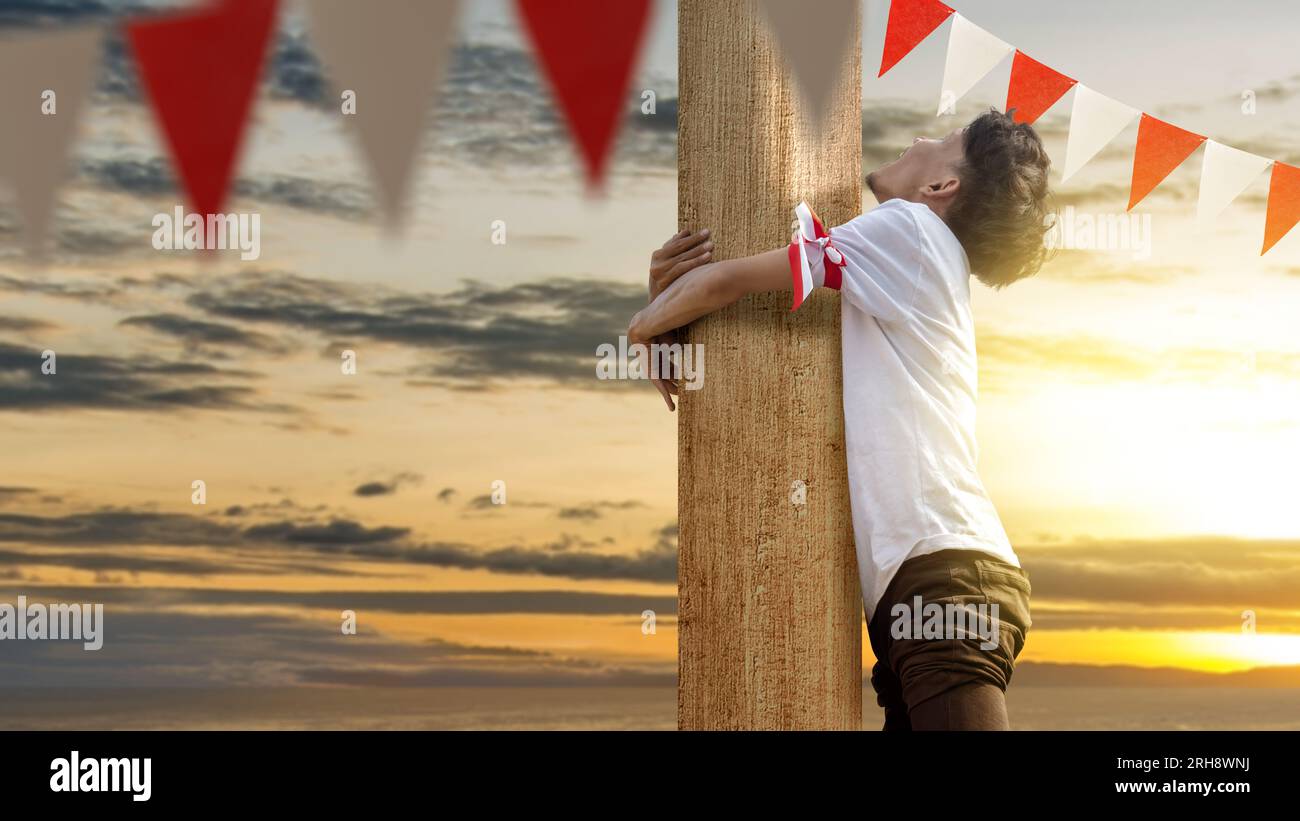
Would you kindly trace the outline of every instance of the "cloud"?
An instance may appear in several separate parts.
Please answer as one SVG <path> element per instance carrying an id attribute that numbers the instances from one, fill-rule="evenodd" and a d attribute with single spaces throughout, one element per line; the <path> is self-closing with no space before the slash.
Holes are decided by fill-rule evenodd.
<path id="1" fill-rule="evenodd" d="M 133 316 L 122 320 L 118 324 L 124 327 L 142 328 L 181 341 L 187 354 L 206 356 L 210 358 L 223 358 L 227 355 L 221 348 L 231 348 L 275 355 L 286 355 L 292 350 L 290 345 L 266 334 L 245 330 L 233 325 L 204 321 L 172 313 Z"/>
<path id="2" fill-rule="evenodd" d="M 8 0 L 0 9 L 0 28 L 17 28 L 79 23 L 108 20 L 122 14 L 135 13 L 147 10 L 150 6 L 129 0 L 110 2 L 106 0 Z"/>
<path id="3" fill-rule="evenodd" d="M 253 510 L 239 506 L 238 515 L 206 516 L 116 508 L 51 516 L 0 512 L 0 544 L 26 545 L 30 548 L 103 547 L 217 548 L 247 563 L 259 558 L 289 566 L 305 554 L 311 564 L 301 572 L 314 572 L 320 559 L 367 561 L 577 579 L 598 579 L 672 583 L 676 580 L 676 525 L 657 530 L 650 546 L 631 552 L 616 553 L 569 550 L 575 546 L 589 548 L 599 545 L 563 535 L 553 544 L 484 547 L 462 543 L 421 539 L 407 527 L 367 524 L 337 516 L 278 519 L 240 524 Z M 173 557 L 127 557 L 117 552 L 92 562 L 90 553 L 72 559 L 55 551 L 29 551 L 0 554 L 0 562 L 12 565 L 47 563 L 100 570 L 166 570 Z M 202 564 L 192 572 L 204 573 Z"/>
<path id="4" fill-rule="evenodd" d="M 0 316 L 0 333 L 7 332 L 15 332 L 28 334 L 54 330 L 58 328 L 58 324 L 39 319 L 14 316 Z"/>
<path id="5" fill-rule="evenodd" d="M 642 503 L 634 500 L 628 500 L 620 502 L 604 501 L 594 502 L 575 506 L 563 507 L 557 511 L 557 516 L 562 519 L 585 521 L 593 521 L 602 518 L 605 510 L 627 510 L 646 506 Z"/>
<path id="6" fill-rule="evenodd" d="M 113 225 L 111 214 L 97 213 L 86 214 L 71 208 L 60 211 L 52 229 L 53 246 L 42 249 L 46 256 L 45 263 L 60 264 L 85 260 L 149 247 L 146 242 L 141 242 L 132 232 Z M 0 199 L 0 259 L 25 259 L 24 241 L 15 209 Z"/>
<path id="7" fill-rule="evenodd" d="M 862 159 L 864 174 L 898 157 L 902 151 L 911 145 L 915 137 L 931 134 L 936 126 L 934 115 L 923 106 L 904 101 L 883 101 L 864 104 L 861 117 Z"/>
<path id="8" fill-rule="evenodd" d="M 332 590 L 328 591 L 183 587 L 25 585 L 23 591 L 31 601 L 97 601 L 107 606 L 154 611 L 218 607 L 340 611 L 347 608 L 362 613 L 380 612 L 398 614 L 441 615 L 554 615 L 639 617 L 644 610 L 653 609 L 659 617 L 675 615 L 677 606 L 676 595 L 624 594 L 569 590 Z"/>
<path id="9" fill-rule="evenodd" d="M 522 686 L 631 684 L 665 680 L 639 678 L 636 669 L 508 646 L 471 645 L 435 638 L 424 641 L 403 641 L 363 628 L 354 636 L 341 636 L 338 621 L 321 622 L 275 614 L 168 612 L 146 613 L 105 606 L 103 649 L 89 654 L 78 643 L 45 641 L 7 641 L 0 660 L 0 678 L 7 687 L 61 688 L 93 681 L 98 688 L 131 687 L 147 681 L 150 687 L 268 687 L 326 683 L 351 686 L 460 685 L 516 684 Z"/>
<path id="10" fill-rule="evenodd" d="M 549 503 L 526 501 L 510 501 L 498 503 L 493 498 L 492 494 L 481 494 L 468 500 L 464 506 L 466 510 L 477 512 L 487 512 L 501 510 L 507 506 L 507 502 L 510 508 L 544 508 L 551 507 Z"/>
<path id="11" fill-rule="evenodd" d="M 347 219 L 368 215 L 371 211 L 371 198 L 367 190 L 359 186 L 305 177 L 276 174 L 260 174 L 255 177 L 239 178 L 233 182 L 233 195 L 254 200 L 260 203 L 283 205 L 306 211 Z M 132 159 L 120 158 L 85 160 L 81 168 L 84 177 L 104 190 L 146 197 L 178 196 L 178 189 L 169 161 L 158 156 L 147 159 Z"/>
<path id="12" fill-rule="evenodd" d="M 413 383 L 457 387 L 490 388 L 505 380 L 532 380 L 592 389 L 609 388 L 612 383 L 595 378 L 596 351 L 601 344 L 615 343 L 633 314 L 645 305 L 644 287 L 626 283 L 560 278 L 494 287 L 470 281 L 447 293 L 413 293 L 390 291 L 373 286 L 326 281 L 278 272 L 238 275 L 207 285 L 187 299 L 189 306 L 218 318 L 311 331 L 327 339 L 369 340 L 404 346 L 428 356 L 406 373 Z"/>
<path id="13" fill-rule="evenodd" d="M 0 410 L 60 410 L 87 409 L 171 412 L 188 409 L 243 411 L 274 414 L 290 414 L 297 410 L 291 406 L 265 399 L 255 388 L 245 384 L 228 384 L 233 380 L 248 380 L 258 376 L 246 371 L 223 370 L 207 363 L 163 360 L 153 357 L 119 358 L 107 355 L 63 352 L 57 354 L 57 373 L 42 374 L 42 351 L 0 342 Z"/>
<path id="14" fill-rule="evenodd" d="M 100 281 L 77 281 L 64 278 L 57 279 L 45 278 L 25 278 L 8 274 L 0 274 L 0 291 L 6 291 L 28 295 L 39 295 L 59 299 L 64 299 L 94 303 L 111 303 L 117 301 L 124 291 L 118 284 Z"/>
<path id="15" fill-rule="evenodd" d="M 394 494 L 403 485 L 419 484 L 423 478 L 420 474 L 412 473 L 400 473 L 385 481 L 372 481 L 364 483 L 354 489 L 353 494 L 360 497 L 368 497 Z"/>
<path id="16" fill-rule="evenodd" d="M 1158 540 L 1107 540 L 1020 547 L 1016 549 L 1029 575 L 1035 597 L 1058 603 L 1087 602 L 1092 609 L 1126 604 L 1134 615 L 1163 607 L 1176 606 L 1219 609 L 1224 630 L 1240 626 L 1242 609 L 1300 610 L 1294 593 L 1300 583 L 1300 540 L 1239 539 L 1230 537 L 1209 536 Z M 1113 622 L 1113 615 L 1101 616 L 1102 621 Z"/>
<path id="17" fill-rule="evenodd" d="M 104 561 L 94 562 L 88 548 L 158 547 L 211 549 L 247 560 L 250 555 L 291 567 L 296 559 L 348 559 L 554 577 L 673 583 L 676 579 L 676 524 L 655 531 L 651 545 L 628 553 L 593 552 L 599 543 L 562 535 L 555 544 L 487 546 L 424 539 L 405 527 L 366 524 L 337 516 L 314 516 L 300 510 L 296 518 L 245 522 L 249 516 L 269 516 L 285 507 L 277 506 L 240 508 L 238 516 L 167 513 L 116 508 L 51 516 L 0 512 L 0 544 L 28 546 L 28 551 L 0 554 L 0 565 L 11 566 L 40 563 L 48 557 L 61 566 L 106 570 L 169 569 L 162 563 L 148 567 L 120 563 L 124 550 L 106 550 Z M 1298 610 L 1293 592 L 1300 583 L 1300 540 L 1255 540 L 1210 536 L 1184 539 L 1087 541 L 1018 547 L 1032 582 L 1036 601 L 1049 601 L 1058 609 L 1072 602 L 1088 604 L 1083 614 L 1121 602 L 1137 607 L 1126 615 L 1097 615 L 1097 625 L 1120 623 L 1163 607 L 1218 608 L 1229 617 L 1243 608 Z M 83 549 L 67 561 L 66 548 Z M 199 554 L 194 560 L 206 562 L 214 557 Z M 158 557 L 135 556 L 141 560 L 158 561 Z M 202 565 L 192 572 L 208 572 Z"/>

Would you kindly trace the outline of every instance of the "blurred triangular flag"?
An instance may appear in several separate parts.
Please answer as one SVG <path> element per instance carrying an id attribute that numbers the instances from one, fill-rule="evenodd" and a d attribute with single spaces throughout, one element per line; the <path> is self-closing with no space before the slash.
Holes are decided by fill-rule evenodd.
<path id="1" fill-rule="evenodd" d="M 165 135 L 179 175 L 194 210 L 203 215 L 220 213 L 225 203 L 275 21 L 278 0 L 225 0 L 219 3 L 128 23 L 125 30 L 155 115 Z"/>
<path id="2" fill-rule="evenodd" d="M 628 113 L 627 90 L 649 20 L 650 0 L 569 0 L 559 3 L 548 0 L 517 0 L 517 5 L 538 57 L 584 160 L 589 183 L 598 188 L 603 182 L 608 158 L 618 130 Z"/>
<path id="3" fill-rule="evenodd" d="M 954 13 L 953 9 L 936 0 L 892 0 L 890 7 L 882 53 L 882 58 L 878 76 L 882 76 L 901 60 Z"/>
<path id="4" fill-rule="evenodd" d="M 1206 138 L 1167 123 L 1144 113 L 1141 118 L 1135 151 L 1129 204 L 1126 210 L 1130 210 L 1157 186 L 1195 150 Z"/>
<path id="5" fill-rule="evenodd" d="M 423 0 L 417 3 L 358 3 L 353 0 L 312 0 L 307 4 L 310 32 L 336 96 L 331 104 L 344 120 L 355 126 L 360 146 L 377 188 L 377 198 L 390 227 L 403 221 L 408 190 L 430 107 L 434 102 L 453 42 L 460 0 Z"/>
<path id="6" fill-rule="evenodd" d="M 1300 169 L 1280 162 L 1275 162 L 1272 170 L 1267 208 L 1264 242 L 1261 255 L 1265 253 L 1294 227 L 1300 219 Z"/>
<path id="7" fill-rule="evenodd" d="M 1013 47 L 967 20 L 959 14 L 954 14 L 951 26 L 940 103 L 938 113 L 942 113 L 958 100 L 1006 57 L 1014 51 Z"/>
<path id="8" fill-rule="evenodd" d="M 859 0 L 804 0 L 798 4 L 786 0 L 763 0 L 762 4 L 777 38 L 783 55 L 795 80 L 809 118 L 815 127 L 823 125 L 828 104 L 843 73 L 844 59 L 853 36 L 858 28 Z M 816 22 L 809 26 L 810 17 Z"/>
<path id="9" fill-rule="evenodd" d="M 1139 111 L 1102 95 L 1079 83 L 1075 87 L 1062 181 L 1066 181 L 1112 140 L 1139 115 Z"/>
<path id="10" fill-rule="evenodd" d="M 0 40 L 0 141 L 0 181 L 11 187 L 22 222 L 27 246 L 33 254 L 39 254 L 44 246 L 57 190 L 68 175 L 68 154 L 97 67 L 103 34 L 100 27 L 80 28 L 48 32 L 26 32 Z"/>
<path id="11" fill-rule="evenodd" d="M 1203 159 L 1198 200 L 1198 220 L 1205 222 L 1215 218 L 1261 174 L 1272 161 L 1268 159 L 1224 145 L 1208 139 Z"/>
<path id="12" fill-rule="evenodd" d="M 1076 84 L 1075 80 L 1037 61 L 1017 49 L 1012 65 L 1006 103 L 1004 111 L 1014 111 L 1013 118 L 1016 123 L 1033 123 L 1071 88 Z"/>

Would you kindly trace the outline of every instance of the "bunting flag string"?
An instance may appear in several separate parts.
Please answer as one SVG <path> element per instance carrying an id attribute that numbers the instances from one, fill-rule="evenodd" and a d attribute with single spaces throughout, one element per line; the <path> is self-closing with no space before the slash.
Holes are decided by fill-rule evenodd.
<path id="1" fill-rule="evenodd" d="M 128 18 L 120 25 L 138 70 L 146 103 L 151 109 L 190 207 L 201 216 L 220 214 L 231 189 L 258 85 L 276 27 L 280 0 L 207 0 L 191 8 Z M 367 5 L 350 0 L 309 0 L 305 5 L 312 37 L 332 88 L 345 97 L 340 114 L 351 120 L 387 223 L 400 223 L 421 135 L 453 45 L 460 0 Z M 102 51 L 104 28 L 77 28 L 0 37 L 0 163 L 0 191 L 13 192 L 29 246 L 36 251 L 45 235 L 57 191 L 65 177 L 70 145 Z M 652 0 L 550 2 L 546 0 L 517 0 L 520 16 L 580 152 L 589 183 L 599 188 L 625 110 L 630 81 L 649 23 Z"/>
<path id="2" fill-rule="evenodd" d="M 1199 221 L 1216 217 L 1271 165 L 1263 255 L 1300 221 L 1300 169 L 1238 150 L 1178 127 L 1112 99 L 1012 47 L 937 0 L 892 0 L 887 21 L 879 76 L 883 76 L 951 17 L 939 113 L 941 114 L 985 76 L 1009 53 L 1014 52 L 1004 111 L 1012 111 L 1016 122 L 1033 123 L 1070 91 L 1074 91 L 1062 178 L 1065 183 L 1135 120 L 1139 121 L 1127 210 L 1131 210 L 1205 143 L 1197 210 Z"/>
<path id="3" fill-rule="evenodd" d="M 938 0 L 893 0 L 889 9 L 879 71 L 882 77 L 945 23 L 949 23 L 940 113 L 974 87 L 1007 57 L 1012 56 L 1005 106 L 1019 122 L 1032 123 L 1073 92 L 1062 179 L 1066 182 L 1135 121 L 1139 121 L 1127 210 L 1132 210 L 1203 144 L 1197 219 L 1214 219 L 1270 166 L 1263 247 L 1265 254 L 1300 221 L 1300 170 L 1214 141 L 1116 101 L 1016 49 Z M 209 0 L 193 8 L 127 20 L 123 28 L 146 95 L 190 205 L 200 214 L 219 214 L 229 194 L 262 70 L 275 29 L 280 0 Z M 345 99 L 351 91 L 353 109 L 348 111 L 387 222 L 400 222 L 424 124 L 444 73 L 461 2 L 445 0 L 371 8 L 345 0 L 307 0 L 310 29 L 332 87 Z M 14 195 L 29 247 L 39 249 L 46 234 L 57 190 L 67 175 L 68 154 L 102 48 L 102 28 L 80 28 L 0 37 L 0 185 Z M 520 19 L 579 152 L 588 181 L 596 189 L 602 184 L 625 108 L 632 73 L 644 41 L 653 0 L 572 0 L 561 5 L 545 0 L 515 0 Z M 820 123 L 837 78 L 859 0 L 819 0 L 818 26 L 807 26 L 805 10 L 777 0 L 763 0 L 765 12 L 811 116 Z"/>

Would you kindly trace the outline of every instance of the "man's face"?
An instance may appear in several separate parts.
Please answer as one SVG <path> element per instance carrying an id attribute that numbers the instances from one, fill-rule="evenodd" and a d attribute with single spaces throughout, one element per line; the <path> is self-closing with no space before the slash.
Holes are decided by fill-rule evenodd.
<path id="1" fill-rule="evenodd" d="M 935 205 L 934 197 L 943 193 L 949 185 L 953 187 L 948 196 L 955 192 L 957 170 L 963 158 L 962 136 L 965 129 L 957 129 L 941 139 L 917 137 L 911 146 L 901 153 L 899 158 L 884 165 L 869 174 L 866 182 L 879 203 L 896 198 Z"/>

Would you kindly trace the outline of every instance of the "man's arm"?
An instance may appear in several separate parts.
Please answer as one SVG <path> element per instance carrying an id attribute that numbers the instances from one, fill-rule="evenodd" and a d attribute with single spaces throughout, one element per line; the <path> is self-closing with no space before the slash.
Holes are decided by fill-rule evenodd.
<path id="1" fill-rule="evenodd" d="M 790 289 L 792 285 L 787 249 L 783 247 L 748 257 L 704 264 L 680 274 L 666 284 L 660 294 L 648 305 L 633 317 L 628 333 L 629 343 L 648 343 L 657 336 L 684 326 L 699 318 L 733 303 L 751 293 Z"/>

